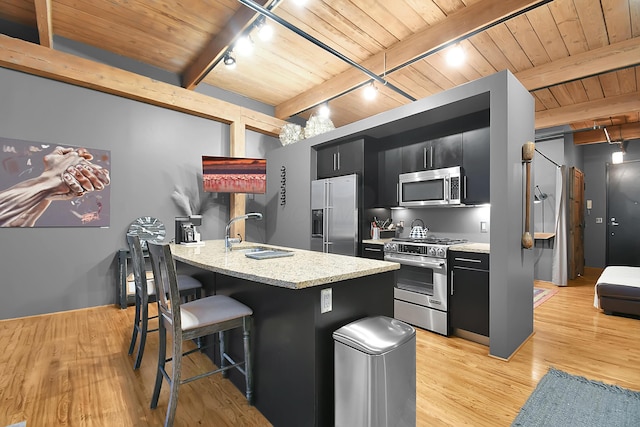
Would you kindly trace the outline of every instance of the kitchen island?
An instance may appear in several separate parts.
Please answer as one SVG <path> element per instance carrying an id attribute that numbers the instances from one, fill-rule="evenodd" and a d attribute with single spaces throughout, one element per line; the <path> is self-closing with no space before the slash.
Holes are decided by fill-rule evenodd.
<path id="1" fill-rule="evenodd" d="M 225 253 L 223 240 L 212 240 L 197 248 L 180 245 L 170 246 L 175 260 L 213 273 L 212 281 L 206 285 L 208 293 L 227 295 L 240 301 L 253 309 L 254 324 L 252 340 L 254 384 L 254 404 L 274 426 L 332 426 L 334 422 L 334 389 L 333 331 L 355 320 L 369 316 L 382 315 L 393 317 L 393 298 L 394 272 L 400 265 L 389 262 L 244 242 Z M 293 252 L 291 256 L 259 260 L 246 257 L 257 246 Z M 229 346 L 233 355 L 241 360 L 242 350 L 241 335 L 231 333 Z M 232 370 L 229 377 L 239 389 L 244 391 L 244 379 Z M 206 353 L 217 363 L 217 351 L 211 349 Z"/>

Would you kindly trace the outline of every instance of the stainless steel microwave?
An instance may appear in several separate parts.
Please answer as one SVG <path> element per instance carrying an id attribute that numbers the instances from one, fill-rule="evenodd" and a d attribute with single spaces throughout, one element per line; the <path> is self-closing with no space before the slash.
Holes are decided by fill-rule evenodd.
<path id="1" fill-rule="evenodd" d="M 463 203 L 464 185 L 464 179 L 461 167 L 455 167 L 406 173 L 399 175 L 399 205 L 405 207 L 459 205 Z"/>

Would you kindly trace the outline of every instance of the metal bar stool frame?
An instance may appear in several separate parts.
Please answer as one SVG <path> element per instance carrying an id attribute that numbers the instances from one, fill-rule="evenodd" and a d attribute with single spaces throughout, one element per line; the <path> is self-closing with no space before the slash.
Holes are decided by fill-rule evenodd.
<path id="1" fill-rule="evenodd" d="M 128 352 L 129 356 L 133 354 L 138 337 L 140 334 L 140 340 L 133 367 L 134 371 L 140 367 L 146 343 L 147 333 L 158 331 L 158 328 L 148 329 L 149 320 L 157 318 L 158 316 L 149 316 L 148 305 L 151 296 L 155 296 L 155 284 L 151 294 L 149 293 L 144 254 L 139 236 L 133 233 L 128 233 L 126 237 L 131 255 L 133 272 L 135 287 L 135 311 L 132 335 Z M 191 294 L 196 298 L 201 298 L 202 284 L 196 279 L 189 276 L 179 275 L 177 278 L 181 294 L 185 298 Z"/>
<path id="2" fill-rule="evenodd" d="M 235 368 L 245 376 L 246 397 L 249 403 L 253 405 L 253 382 L 250 341 L 253 313 L 250 308 L 234 299 L 223 295 L 215 295 L 181 304 L 177 286 L 175 265 L 169 244 L 149 241 L 147 243 L 153 271 L 156 290 L 159 318 L 159 344 L 157 373 L 151 404 L 152 409 L 157 407 L 163 379 L 167 380 L 170 387 L 170 396 L 164 426 L 169 427 L 173 425 L 177 404 L 179 386 L 186 383 L 218 373 L 225 375 L 229 369 Z M 182 357 L 188 353 L 183 354 L 183 341 L 196 339 L 217 333 L 219 337 L 221 363 L 219 368 L 181 380 Z M 235 328 L 242 328 L 244 351 L 244 361 L 236 362 L 225 350 L 225 341 L 224 332 Z M 171 330 L 173 337 L 172 357 L 166 358 L 167 329 Z M 171 376 L 167 372 L 165 366 L 167 362 L 172 362 Z"/>

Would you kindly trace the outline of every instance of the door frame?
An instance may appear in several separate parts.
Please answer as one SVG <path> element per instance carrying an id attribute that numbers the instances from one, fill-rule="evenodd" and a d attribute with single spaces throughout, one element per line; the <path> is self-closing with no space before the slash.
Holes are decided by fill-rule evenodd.
<path id="1" fill-rule="evenodd" d="M 579 169 L 574 166 L 570 168 L 568 200 L 567 199 L 568 209 L 568 227 L 567 231 L 568 237 L 568 279 L 574 280 L 579 276 L 584 275 L 584 264 L 585 266 L 584 251 L 585 207 L 585 186 L 584 173 Z M 576 187 L 574 183 L 577 172 L 581 176 L 582 184 L 576 195 Z M 577 217 L 577 221 L 573 219 Z"/>

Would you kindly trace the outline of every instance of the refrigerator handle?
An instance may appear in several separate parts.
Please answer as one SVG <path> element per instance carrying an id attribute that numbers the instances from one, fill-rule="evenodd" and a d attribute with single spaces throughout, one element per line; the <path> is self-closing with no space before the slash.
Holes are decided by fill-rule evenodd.
<path id="1" fill-rule="evenodd" d="M 324 200 L 323 215 L 323 253 L 329 253 L 328 247 L 329 241 L 328 235 L 329 237 L 329 203 L 330 197 L 329 193 L 330 189 L 330 182 L 326 180 L 324 184 L 325 188 L 324 194 L 325 198 Z M 334 166 L 335 164 L 335 153 L 334 155 Z"/>

